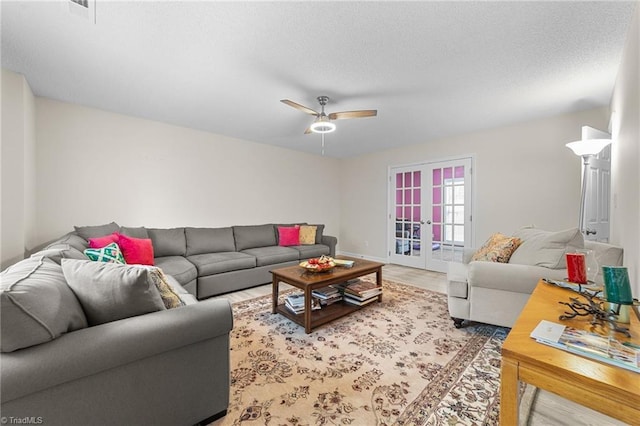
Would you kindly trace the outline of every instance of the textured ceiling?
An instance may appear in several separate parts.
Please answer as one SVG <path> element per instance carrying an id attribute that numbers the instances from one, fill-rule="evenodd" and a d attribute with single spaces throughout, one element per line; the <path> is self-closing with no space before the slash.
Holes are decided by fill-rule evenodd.
<path id="1" fill-rule="evenodd" d="M 326 136 L 326 155 L 341 158 L 562 113 L 609 104 L 631 15 L 638 2 L 146 2 L 88 0 L 91 8 L 86 17 L 76 14 L 68 2 L 2 1 L 2 67 L 25 75 L 35 95 L 312 153 L 320 153 L 320 136 L 302 134 L 314 118 L 279 102 L 284 97 L 319 110 L 315 97 L 327 94 L 331 99 L 326 112 L 377 108 L 379 117 L 337 121 L 337 131 Z"/>

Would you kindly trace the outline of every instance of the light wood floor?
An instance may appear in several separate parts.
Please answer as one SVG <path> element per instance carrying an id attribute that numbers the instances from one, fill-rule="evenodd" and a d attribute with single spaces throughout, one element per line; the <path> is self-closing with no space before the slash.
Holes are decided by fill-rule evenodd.
<path id="1" fill-rule="evenodd" d="M 528 421 L 521 423 L 531 426 L 576 426 L 580 425 L 589 426 L 618 426 L 626 424 L 580 405 L 559 397 L 547 391 L 539 390 L 536 394 Z M 446 274 L 396 265 L 388 264 L 383 267 L 383 275 L 384 279 L 405 283 L 441 293 L 446 293 Z M 238 302 L 266 295 L 271 294 L 271 284 L 257 287 L 220 296 L 228 299 L 232 303 Z M 281 285 L 281 290 L 287 289 L 288 285 Z"/>

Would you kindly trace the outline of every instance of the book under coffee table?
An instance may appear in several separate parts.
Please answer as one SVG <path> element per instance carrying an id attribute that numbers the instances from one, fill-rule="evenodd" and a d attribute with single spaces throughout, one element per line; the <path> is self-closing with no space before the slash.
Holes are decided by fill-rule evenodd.
<path id="1" fill-rule="evenodd" d="M 311 310 L 312 290 L 343 282 L 370 274 L 375 272 L 377 286 L 382 287 L 382 263 L 360 259 L 341 257 L 355 262 L 350 268 L 338 266 L 327 272 L 317 273 L 309 272 L 299 266 L 294 266 L 276 269 L 272 271 L 272 313 L 278 313 L 288 318 L 292 321 L 304 327 L 307 334 L 311 333 L 312 329 L 346 315 L 363 307 L 354 305 L 343 302 L 339 302 L 323 307 L 319 310 Z M 279 286 L 280 282 L 288 284 L 299 289 L 304 293 L 305 305 L 304 314 L 295 314 L 287 309 L 283 304 L 278 304 L 279 292 Z M 378 297 L 378 301 L 382 301 L 382 293 Z"/>

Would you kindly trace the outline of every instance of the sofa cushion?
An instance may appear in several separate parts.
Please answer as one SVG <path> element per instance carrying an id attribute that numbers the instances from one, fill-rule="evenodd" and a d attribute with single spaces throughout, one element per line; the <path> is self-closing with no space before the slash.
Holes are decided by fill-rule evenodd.
<path id="1" fill-rule="evenodd" d="M 566 264 L 565 253 L 584 248 L 584 241 L 582 233 L 576 228 L 569 229 L 555 232 L 542 230 L 534 228 L 523 228 L 512 235 L 524 241 L 516 250 L 511 257 L 509 263 L 544 267 L 552 269 L 562 269 L 566 268 Z"/>
<path id="2" fill-rule="evenodd" d="M 260 247 L 277 246 L 276 233 L 272 224 L 267 224 L 266 225 L 244 226 L 234 226 L 233 228 L 235 243 L 235 251 L 241 251 L 247 249 Z"/>
<path id="3" fill-rule="evenodd" d="M 11 266 L 0 274 L 0 287 L 2 291 L 0 295 L 1 352 L 9 352 L 46 342 L 54 339 L 65 333 L 87 327 L 87 320 L 76 297 L 67 284 L 61 267 L 51 260 L 41 256 L 23 260 Z"/>
<path id="4" fill-rule="evenodd" d="M 187 259 L 197 267 L 199 277 L 226 272 L 245 269 L 254 268 L 256 265 L 256 259 L 251 255 L 235 252 L 229 252 L 209 253 L 190 256 Z"/>
<path id="5" fill-rule="evenodd" d="M 155 257 L 176 256 L 185 256 L 186 252 L 186 245 L 185 228 L 158 229 L 154 228 L 147 228 L 148 235 L 152 241 Z"/>
<path id="6" fill-rule="evenodd" d="M 513 253 L 523 241 L 518 238 L 506 236 L 500 233 L 494 233 L 471 258 L 472 261 L 488 261 L 504 263 L 508 263 Z"/>
<path id="7" fill-rule="evenodd" d="M 137 238 L 145 239 L 149 238 L 149 235 L 146 228 L 144 227 L 128 227 L 122 226 L 120 229 L 120 233 L 127 236 Z"/>
<path id="8" fill-rule="evenodd" d="M 127 265 L 67 259 L 62 260 L 62 269 L 67 282 L 80 302 L 90 325 L 96 325 L 166 309 L 157 288 L 147 268 L 134 265 Z"/>
<path id="9" fill-rule="evenodd" d="M 186 256 L 208 253 L 225 252 L 231 252 L 235 251 L 235 243 L 232 227 L 220 228 L 190 228 L 185 228 L 186 244 Z"/>
<path id="10" fill-rule="evenodd" d="M 298 225 L 293 227 L 278 227 L 278 246 L 295 246 L 300 245 L 300 229 Z"/>
<path id="11" fill-rule="evenodd" d="M 43 257 L 47 258 L 51 260 L 60 265 L 62 258 L 69 258 L 74 259 L 87 260 L 87 256 L 82 252 L 78 250 L 69 244 L 63 243 L 59 243 L 50 245 L 46 248 L 31 255 L 32 258 Z"/>
<path id="12" fill-rule="evenodd" d="M 167 256 L 163 257 L 158 257 L 154 258 L 154 265 L 162 269 L 164 273 L 173 277 L 182 285 L 188 284 L 197 278 L 197 269 L 195 265 L 185 258 L 181 256 Z"/>
<path id="13" fill-rule="evenodd" d="M 323 224 L 310 224 L 310 226 L 315 226 L 316 228 L 316 244 L 323 244 L 322 239 L 325 225 Z"/>
<path id="14" fill-rule="evenodd" d="M 154 252 L 151 239 L 143 239 L 130 237 L 122 234 L 118 234 L 118 243 L 123 253 L 126 263 L 131 264 L 150 265 L 154 265 Z"/>
<path id="15" fill-rule="evenodd" d="M 125 264 L 125 259 L 121 250 L 117 243 L 113 242 L 104 247 L 100 248 L 89 248 L 85 249 L 84 253 L 89 260 L 101 262 Z"/>
<path id="16" fill-rule="evenodd" d="M 78 235 L 74 232 L 70 232 L 57 240 L 54 241 L 48 245 L 45 249 L 60 244 L 67 244 L 79 251 L 83 252 L 85 248 L 87 248 L 88 244 L 86 240 Z"/>
<path id="17" fill-rule="evenodd" d="M 300 256 L 299 251 L 291 247 L 273 246 L 268 247 L 263 247 L 244 250 L 241 252 L 253 256 L 256 258 L 256 265 L 259 266 L 270 265 L 285 262 L 299 260 Z"/>
<path id="18" fill-rule="evenodd" d="M 585 249 L 589 249 L 593 251 L 596 260 L 600 268 L 603 266 L 621 266 L 623 263 L 623 249 L 619 247 L 607 243 L 585 240 Z"/>
<path id="19" fill-rule="evenodd" d="M 324 255 L 330 255 L 330 250 L 328 246 L 321 244 L 315 244 L 311 245 L 302 245 L 289 247 L 296 250 L 299 252 L 299 259 L 307 259 L 317 257 Z"/>
<path id="20" fill-rule="evenodd" d="M 309 225 L 301 225 L 299 233 L 300 245 L 311 245 L 316 244 L 316 231 L 317 227 Z"/>
<path id="21" fill-rule="evenodd" d="M 100 237 L 118 232 L 120 228 L 118 224 L 114 222 L 105 225 L 89 226 L 74 226 L 76 233 L 87 241 L 90 238 Z"/>

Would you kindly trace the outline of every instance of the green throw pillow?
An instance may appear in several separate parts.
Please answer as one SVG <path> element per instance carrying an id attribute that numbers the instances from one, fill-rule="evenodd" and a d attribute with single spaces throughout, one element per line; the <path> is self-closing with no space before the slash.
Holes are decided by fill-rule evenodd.
<path id="1" fill-rule="evenodd" d="M 124 264 L 126 263 L 123 255 L 117 243 L 114 242 L 102 248 L 89 248 L 84 250 L 84 254 L 91 260 L 95 261 L 111 263 L 117 263 Z"/>

